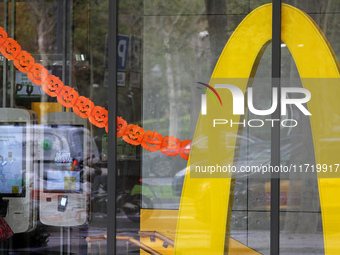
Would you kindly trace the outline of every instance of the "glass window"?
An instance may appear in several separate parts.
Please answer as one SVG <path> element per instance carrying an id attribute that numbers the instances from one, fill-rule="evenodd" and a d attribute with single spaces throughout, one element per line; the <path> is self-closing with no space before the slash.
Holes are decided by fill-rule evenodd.
<path id="1" fill-rule="evenodd" d="M 108 114 L 103 110 L 108 107 L 107 83 L 105 79 L 107 71 L 107 44 L 106 39 L 108 32 L 108 1 L 5 1 L 0 3 L 1 19 L 0 23 L 1 43 L 0 86 L 1 164 L 0 168 L 1 184 L 0 203 L 1 213 L 0 242 L 1 254 L 20 253 L 24 254 L 39 253 L 86 254 L 92 239 L 85 239 L 92 236 L 107 235 L 106 210 L 107 192 L 107 133 L 105 129 Z M 93 245 L 93 251 L 106 248 L 106 241 L 104 237 Z M 95 110 L 100 111 L 100 116 Z"/>
<path id="2" fill-rule="evenodd" d="M 195 0 L 160 1 L 150 0 L 117 0 L 117 13 L 110 12 L 115 1 L 65 0 L 5 0 L 0 2 L 0 81 L 0 254 L 58 253 L 63 254 L 106 254 L 112 245 L 106 236 L 115 227 L 116 254 L 171 254 L 175 253 L 215 254 L 271 254 L 271 198 L 271 179 L 272 155 L 280 155 L 279 232 L 281 254 L 307 253 L 323 254 L 337 246 L 336 235 L 338 199 L 337 178 L 320 178 L 337 176 L 338 129 L 338 60 L 338 3 L 333 1 L 287 1 L 282 5 L 281 46 L 281 91 L 272 90 L 272 58 L 279 49 L 272 50 L 272 9 L 268 0 Z M 117 131 L 109 132 L 109 100 L 115 100 L 117 111 L 110 116 L 117 116 Z M 110 59 L 109 29 L 117 25 L 116 43 L 116 59 Z M 280 128 L 280 149 L 273 150 L 272 128 L 277 124 Z M 116 194 L 109 194 L 108 173 L 115 175 Z M 109 136 L 116 140 L 116 155 L 109 155 Z M 282 106 L 281 118 L 273 120 L 271 116 L 278 105 Z M 108 211 L 108 199 L 114 195 L 116 212 Z M 112 83 L 108 68 L 116 64 L 116 81 Z M 118 97 L 109 96 L 110 86 L 114 86 Z M 111 16 L 117 16 L 117 24 L 108 23 Z M 116 225 L 108 225 L 114 214 Z M 115 159 L 115 169 L 107 169 Z"/>

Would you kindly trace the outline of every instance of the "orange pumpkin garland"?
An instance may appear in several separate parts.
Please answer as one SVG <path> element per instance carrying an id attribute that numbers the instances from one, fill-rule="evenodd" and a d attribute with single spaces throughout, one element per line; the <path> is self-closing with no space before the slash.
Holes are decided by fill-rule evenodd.
<path id="1" fill-rule="evenodd" d="M 1 27 L 0 28 L 0 45 L 1 47 L 6 40 L 7 40 L 8 36 L 6 31 Z"/>
<path id="2" fill-rule="evenodd" d="M 165 136 L 162 141 L 161 147 L 160 149 L 162 153 L 168 156 L 177 156 L 179 153 L 180 148 L 181 144 L 181 140 L 173 136 Z"/>
<path id="3" fill-rule="evenodd" d="M 35 84 L 38 85 L 42 85 L 43 82 L 48 78 L 49 74 L 48 70 L 42 65 L 38 63 L 35 63 L 32 67 L 27 74 L 28 78 Z"/>
<path id="4" fill-rule="evenodd" d="M 117 138 L 118 138 L 122 137 L 128 125 L 126 121 L 121 117 L 117 117 Z"/>
<path id="5" fill-rule="evenodd" d="M 95 106 L 92 111 L 89 117 L 89 121 L 94 125 L 101 128 L 105 127 L 108 121 L 108 112 L 104 107 L 96 106 Z"/>
<path id="6" fill-rule="evenodd" d="M 14 60 L 13 62 L 17 69 L 22 72 L 25 73 L 27 73 L 32 67 L 35 63 L 35 61 L 33 57 L 29 53 L 25 51 L 21 51 Z"/>
<path id="7" fill-rule="evenodd" d="M 19 54 L 21 50 L 21 46 L 15 40 L 11 38 L 7 38 L 5 42 L 1 45 L 0 50 L 3 56 L 10 60 L 14 60 L 18 54 Z"/>
<path id="8" fill-rule="evenodd" d="M 154 131 L 146 131 L 144 134 L 143 141 L 142 139 L 141 146 L 145 149 L 151 151 L 156 151 L 160 150 L 161 144 L 162 144 L 163 136 L 160 134 Z"/>
<path id="9" fill-rule="evenodd" d="M 79 95 L 75 89 L 65 85 L 58 77 L 49 74 L 48 70 L 42 64 L 36 63 L 30 53 L 21 50 L 21 46 L 13 39 L 8 37 L 7 32 L 0 26 L 0 51 L 4 57 L 10 60 L 14 60 L 14 64 L 20 72 L 26 73 L 29 79 L 36 85 L 42 85 L 42 89 L 51 97 L 57 97 L 59 103 L 66 107 L 72 107 L 74 112 L 79 116 L 83 118 L 88 118 L 91 123 L 97 127 L 104 128 L 108 133 L 108 111 L 103 107 L 97 106 L 88 98 Z M 121 117 L 117 117 L 117 138 L 121 137 L 128 143 L 135 145 L 140 145 L 145 149 L 151 151 L 156 151 L 160 150 L 163 154 L 170 156 L 177 156 L 179 153 L 182 158 L 187 160 L 189 156 L 190 146 L 190 140 L 186 140 L 182 141 L 174 136 L 167 136 L 163 138 L 162 135 L 154 131 L 147 131 L 145 132 L 143 128 L 133 124 L 129 124 Z"/>
<path id="10" fill-rule="evenodd" d="M 129 124 L 126 128 L 126 129 L 122 137 L 124 141 L 133 145 L 137 145 L 141 144 L 145 132 L 143 128 L 133 124 Z"/>
<path id="11" fill-rule="evenodd" d="M 68 86 L 64 86 L 61 90 L 57 97 L 58 102 L 64 106 L 69 108 L 73 107 L 77 100 L 79 96 L 79 94 L 75 89 Z"/>
<path id="12" fill-rule="evenodd" d="M 83 118 L 88 118 L 90 115 L 94 107 L 94 103 L 89 99 L 85 97 L 81 96 L 79 96 L 73 107 L 73 111 L 79 116 Z"/>
<path id="13" fill-rule="evenodd" d="M 62 81 L 56 76 L 52 75 L 49 75 L 47 79 L 42 83 L 42 88 L 46 94 L 47 94 L 52 97 L 57 97 L 61 90 L 64 85 Z"/>
<path id="14" fill-rule="evenodd" d="M 183 159 L 188 160 L 191 146 L 191 140 L 183 140 L 181 143 L 179 154 Z"/>

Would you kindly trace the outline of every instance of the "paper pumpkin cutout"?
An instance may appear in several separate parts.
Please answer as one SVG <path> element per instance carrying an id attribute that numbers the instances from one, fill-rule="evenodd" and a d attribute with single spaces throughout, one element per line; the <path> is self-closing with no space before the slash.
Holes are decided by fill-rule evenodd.
<path id="1" fill-rule="evenodd" d="M 14 60 L 14 64 L 18 70 L 24 73 L 27 73 L 32 67 L 35 63 L 35 61 L 33 57 L 29 53 L 25 51 L 21 51 Z"/>
<path id="2" fill-rule="evenodd" d="M 173 136 L 165 136 L 162 141 L 161 147 L 160 149 L 163 154 L 169 156 L 177 156 L 179 153 L 180 148 L 181 144 L 181 140 Z"/>
<path id="3" fill-rule="evenodd" d="M 90 115 L 94 107 L 94 103 L 89 99 L 85 97 L 81 96 L 79 96 L 73 107 L 73 111 L 79 116 L 83 118 L 88 118 Z"/>
<path id="4" fill-rule="evenodd" d="M 141 144 L 145 132 L 143 128 L 133 124 L 129 124 L 126 128 L 126 129 L 122 137 L 124 141 L 133 145 L 137 145 Z"/>
<path id="5" fill-rule="evenodd" d="M 21 50 L 21 46 L 15 40 L 11 38 L 7 38 L 5 42 L 4 42 L 0 48 L 0 52 L 4 55 L 3 56 L 10 60 L 14 60 L 18 54 L 19 54 Z"/>
<path id="6" fill-rule="evenodd" d="M 122 136 L 124 133 L 127 127 L 128 126 L 126 121 L 121 117 L 117 117 L 117 138 L 123 137 Z"/>
<path id="7" fill-rule="evenodd" d="M 95 106 L 92 111 L 89 117 L 89 121 L 94 125 L 101 128 L 105 127 L 108 121 L 108 112 L 104 107 L 96 106 Z"/>
<path id="8" fill-rule="evenodd" d="M 179 153 L 180 155 L 183 159 L 188 160 L 191 146 L 191 140 L 183 140 L 181 144 Z"/>
<path id="9" fill-rule="evenodd" d="M 49 74 L 47 69 L 42 65 L 38 63 L 35 63 L 32 67 L 27 74 L 28 78 L 35 84 L 38 85 L 42 85 L 43 82 L 48 78 Z"/>
<path id="10" fill-rule="evenodd" d="M 63 86 L 60 92 L 57 97 L 58 102 L 64 106 L 69 108 L 73 107 L 77 100 L 79 96 L 79 94 L 75 89 L 68 86 Z"/>
<path id="11" fill-rule="evenodd" d="M 162 143 L 163 136 L 160 134 L 154 131 L 146 131 L 144 134 L 143 141 L 142 139 L 141 146 L 145 149 L 151 151 L 159 151 Z"/>
<path id="12" fill-rule="evenodd" d="M 56 97 L 60 92 L 62 88 L 64 85 L 62 81 L 57 77 L 53 75 L 49 75 L 47 79 L 42 83 L 42 88 L 46 94 L 47 92 L 47 94 L 52 97 Z"/>
<path id="13" fill-rule="evenodd" d="M 6 40 L 7 40 L 8 36 L 6 31 L 1 27 L 0 28 L 0 45 L 1 47 Z"/>

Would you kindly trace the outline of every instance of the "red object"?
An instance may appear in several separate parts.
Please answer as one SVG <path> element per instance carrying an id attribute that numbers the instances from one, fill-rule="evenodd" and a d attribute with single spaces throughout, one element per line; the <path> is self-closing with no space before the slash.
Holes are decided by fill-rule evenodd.
<path id="1" fill-rule="evenodd" d="M 18 70 L 24 73 L 27 73 L 32 67 L 35 63 L 35 61 L 33 57 L 29 53 L 25 51 L 21 51 L 14 60 L 14 64 Z"/>
<path id="2" fill-rule="evenodd" d="M 280 206 L 287 206 L 288 200 L 288 193 L 286 192 L 280 192 Z M 266 192 L 266 197 L 265 195 L 266 202 L 266 206 L 270 206 L 271 198 L 271 194 L 270 192 Z M 299 205 L 300 201 L 297 201 L 299 202 L 293 205 Z"/>
<path id="3" fill-rule="evenodd" d="M 88 118 L 90 115 L 94 107 L 94 103 L 89 99 L 85 97 L 81 96 L 77 99 L 77 100 L 73 107 L 73 111 L 79 116 L 83 118 Z"/>
<path id="4" fill-rule="evenodd" d="M 38 63 L 35 63 L 27 74 L 28 78 L 34 83 L 37 85 L 42 85 L 43 82 L 48 78 L 49 74 L 47 69 L 42 65 Z"/>
<path id="5" fill-rule="evenodd" d="M 92 111 L 89 117 L 89 121 L 94 125 L 100 128 L 101 128 L 105 127 L 108 121 L 108 111 L 104 108 L 105 107 L 95 106 Z"/>
<path id="6" fill-rule="evenodd" d="M 165 136 L 163 139 L 160 150 L 164 155 L 171 156 L 177 156 L 179 153 L 181 144 L 181 140 L 173 136 Z"/>
<path id="7" fill-rule="evenodd" d="M 6 221 L 0 216 L 0 242 L 3 242 L 10 238 L 13 234 L 14 234 L 12 230 Z"/>
<path id="8" fill-rule="evenodd" d="M 52 97 L 56 97 L 60 92 L 62 88 L 64 85 L 62 81 L 57 77 L 53 75 L 49 75 L 46 80 L 42 83 L 42 88 L 46 94 L 47 94 Z"/>

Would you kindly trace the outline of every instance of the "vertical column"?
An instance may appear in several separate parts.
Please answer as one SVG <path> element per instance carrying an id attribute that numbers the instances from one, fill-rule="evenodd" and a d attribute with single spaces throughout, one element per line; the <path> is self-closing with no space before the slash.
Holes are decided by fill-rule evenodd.
<path id="1" fill-rule="evenodd" d="M 272 15 L 272 88 L 278 88 L 278 97 L 280 101 L 281 95 L 280 91 L 281 85 L 280 86 L 281 69 L 281 0 L 273 0 Z M 276 173 L 271 173 L 271 195 L 270 240 L 270 255 L 278 255 L 280 248 L 279 242 L 280 226 L 280 172 Z M 280 124 L 274 126 L 271 130 L 271 162 L 272 166 L 280 166 Z M 272 119 L 280 119 L 281 105 L 279 101 L 276 111 L 272 115 Z"/>
<path id="2" fill-rule="evenodd" d="M 64 247 L 64 241 L 63 243 L 64 239 L 63 232 L 63 227 L 60 227 L 60 255 L 63 255 L 64 253 L 63 249 Z"/>
<path id="3" fill-rule="evenodd" d="M 72 35 L 73 29 L 73 15 L 72 17 L 73 11 L 73 1 L 68 1 L 67 16 L 68 23 L 67 30 L 67 50 L 66 50 L 68 57 L 67 59 L 68 63 L 68 79 L 64 81 L 68 83 L 66 84 L 71 87 L 72 87 L 72 70 L 73 70 L 72 66 L 73 60 L 72 62 L 73 54 L 72 56 L 73 37 L 73 33 Z"/>
<path id="4" fill-rule="evenodd" d="M 10 86 L 11 84 L 10 91 L 10 107 L 13 108 L 14 106 L 14 98 L 15 80 L 15 74 L 16 70 L 14 66 L 13 61 L 11 61 L 10 66 Z M 11 3 L 11 37 L 15 39 L 16 20 L 16 0 L 12 0 Z"/>
<path id="5" fill-rule="evenodd" d="M 8 74 L 7 76 L 8 65 L 8 61 L 4 56 L 3 58 L 3 100 L 2 107 L 6 107 L 6 102 L 7 84 L 7 80 Z M 8 31 L 8 0 L 4 0 L 3 2 L 4 10 L 4 21 L 3 28 L 6 30 L 4 31 Z"/>
<path id="6" fill-rule="evenodd" d="M 62 76 L 61 78 L 65 85 L 69 85 L 66 83 L 66 79 L 67 61 L 67 24 L 67 8 L 68 4 L 66 0 L 63 0 L 62 7 Z M 62 111 L 65 112 L 66 110 L 66 109 L 63 105 L 62 107 Z"/>
<path id="7" fill-rule="evenodd" d="M 108 109 L 109 107 L 108 146 L 108 177 L 107 181 L 108 183 L 107 188 L 108 186 L 107 217 L 107 254 L 116 254 L 116 126 L 117 94 L 116 85 L 117 55 L 117 36 L 118 8 L 117 1 L 113 0 L 109 0 L 109 39 L 108 37 L 109 44 L 108 48 L 109 54 L 109 60 L 108 81 L 109 89 L 108 87 L 109 102 Z"/>

